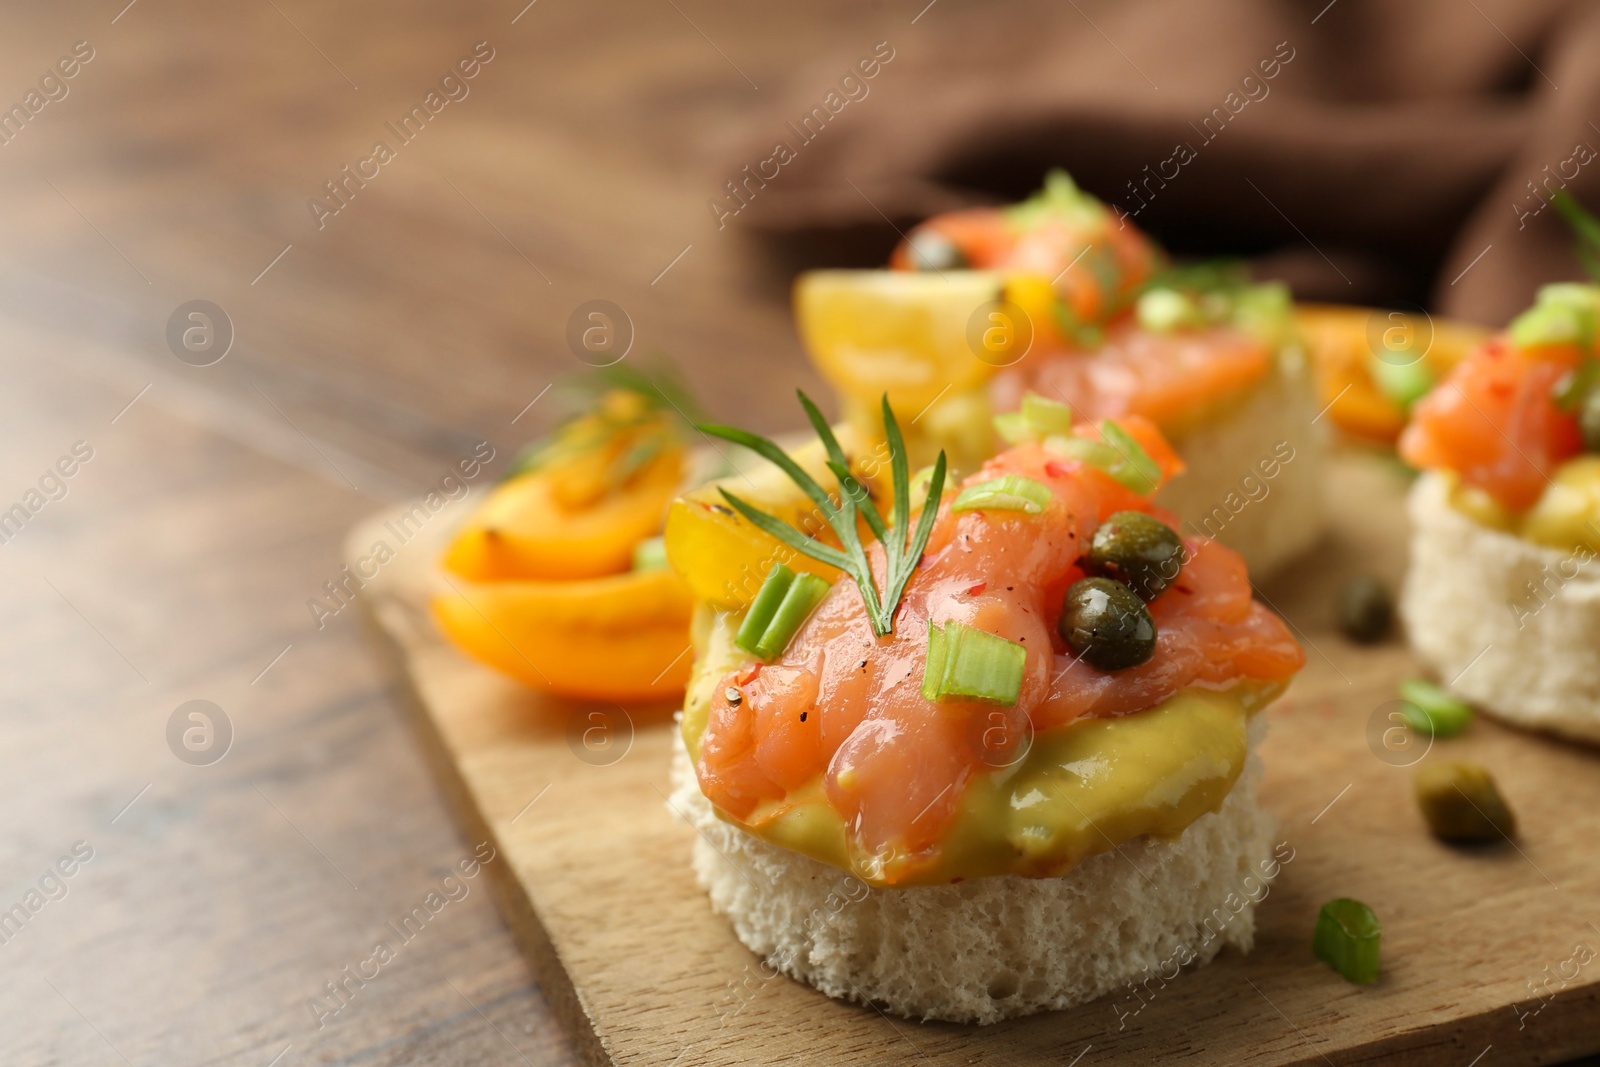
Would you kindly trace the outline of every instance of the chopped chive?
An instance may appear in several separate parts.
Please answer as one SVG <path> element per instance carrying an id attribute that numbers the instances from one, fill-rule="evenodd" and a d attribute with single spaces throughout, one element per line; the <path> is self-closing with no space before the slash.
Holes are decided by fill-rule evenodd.
<path id="1" fill-rule="evenodd" d="M 1517 346 L 1524 349 L 1543 344 L 1582 343 L 1593 335 L 1593 327 L 1579 309 L 1557 304 L 1537 305 L 1518 316 L 1510 325 L 1510 337 Z"/>
<path id="2" fill-rule="evenodd" d="M 930 620 L 927 658 L 922 686 L 922 697 L 931 701 L 971 700 L 1013 705 L 1017 702 L 1026 660 L 1026 649 L 1020 644 L 955 621 L 948 622 L 942 627 Z"/>
<path id="3" fill-rule="evenodd" d="M 1312 945 L 1315 956 L 1327 963 L 1350 982 L 1368 985 L 1376 980 L 1379 974 L 1381 926 L 1374 912 L 1366 905 L 1353 899 L 1341 898 L 1324 904 L 1319 913 Z"/>
<path id="4" fill-rule="evenodd" d="M 795 578 L 794 572 L 782 563 L 774 563 L 753 600 L 735 637 L 735 646 L 756 655 L 761 640 Z"/>
<path id="5" fill-rule="evenodd" d="M 632 571 L 649 571 L 665 568 L 668 564 L 663 537 L 657 536 L 640 541 L 634 547 L 632 557 Z"/>
<path id="6" fill-rule="evenodd" d="M 1136 303 L 1136 318 L 1141 327 L 1154 332 L 1170 332 L 1182 326 L 1202 324 L 1205 318 L 1190 296 L 1176 290 L 1164 288 L 1153 288 L 1141 294 Z"/>
<path id="7" fill-rule="evenodd" d="M 1469 705 L 1453 696 L 1440 686 L 1422 679 L 1411 679 L 1400 685 L 1400 694 L 1407 706 L 1400 712 L 1410 727 L 1418 732 L 1428 732 L 1437 737 L 1449 737 L 1461 733 L 1472 722 L 1473 712 Z"/>
<path id="8" fill-rule="evenodd" d="M 931 465 L 920 469 L 911 475 L 909 483 L 909 494 L 912 501 L 924 500 L 932 483 L 934 469 Z M 937 501 L 933 501 L 934 505 L 937 506 Z"/>
<path id="9" fill-rule="evenodd" d="M 945 629 L 929 619 L 927 651 L 921 690 L 924 700 L 935 701 L 939 699 L 940 685 L 946 671 L 947 657 L 947 641 Z"/>
<path id="10" fill-rule="evenodd" d="M 1570 283 L 1546 285 L 1540 289 L 1534 306 L 1513 320 L 1509 328 L 1511 339 L 1520 348 L 1553 343 L 1574 343 L 1589 347 L 1594 344 L 1597 330 L 1597 290 L 1592 286 Z"/>
<path id="11" fill-rule="evenodd" d="M 826 580 L 809 573 L 796 573 L 781 563 L 775 563 L 755 597 L 735 637 L 736 646 L 767 661 L 777 658 L 831 587 Z"/>
<path id="12" fill-rule="evenodd" d="M 1277 348 L 1288 343 L 1293 332 L 1293 310 L 1291 294 L 1287 286 L 1279 281 L 1246 286 L 1233 292 L 1230 320 L 1234 327 L 1263 340 Z"/>
<path id="13" fill-rule="evenodd" d="M 1111 420 L 1103 420 L 1099 427 L 1103 440 L 1118 452 L 1123 462 L 1107 471 L 1112 477 L 1127 487 L 1141 493 L 1152 493 L 1160 484 L 1161 470 L 1136 439 Z"/>
<path id="14" fill-rule="evenodd" d="M 832 587 L 827 581 L 811 573 L 800 573 L 795 576 L 753 651 L 764 660 L 773 660 L 783 653 L 796 633 Z"/>
<path id="15" fill-rule="evenodd" d="M 1033 440 L 1036 436 L 1030 424 L 1022 412 L 1011 412 L 993 416 L 993 423 L 997 433 L 1008 445 L 1018 445 Z"/>
<path id="16" fill-rule="evenodd" d="M 1038 436 L 1060 433 L 1070 433 L 1074 421 L 1072 408 L 1067 404 L 1051 400 L 1029 391 L 1023 398 L 1020 413 Z"/>
<path id="17" fill-rule="evenodd" d="M 1106 443 L 1072 435 L 1051 435 L 1043 442 L 1046 448 L 1065 458 L 1077 460 L 1086 464 L 1108 471 L 1122 459 L 1116 450 Z"/>
<path id="18" fill-rule="evenodd" d="M 1563 411 L 1576 412 L 1583 408 L 1587 399 L 1600 385 L 1600 361 L 1593 358 L 1586 358 L 1578 368 L 1569 373 L 1557 384 L 1554 396 L 1557 404 Z"/>
<path id="19" fill-rule="evenodd" d="M 1407 410 L 1432 389 L 1435 383 L 1435 377 L 1431 370 L 1419 360 L 1406 364 L 1394 364 L 1379 356 L 1370 362 L 1370 369 L 1374 383 L 1385 396 Z"/>
<path id="20" fill-rule="evenodd" d="M 1041 514 L 1053 496 L 1044 484 L 1016 474 L 1008 474 L 1001 477 L 966 487 L 959 493 L 951 507 L 951 511 L 986 510 L 1020 511 L 1029 514 Z"/>

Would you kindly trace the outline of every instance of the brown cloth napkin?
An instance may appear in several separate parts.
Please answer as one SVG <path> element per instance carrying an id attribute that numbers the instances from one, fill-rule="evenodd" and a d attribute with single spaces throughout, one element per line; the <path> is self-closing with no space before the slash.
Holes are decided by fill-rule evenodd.
<path id="1" fill-rule="evenodd" d="M 721 223 L 753 235 L 791 266 L 881 264 L 901 231 L 928 215 L 962 205 L 1020 199 L 1038 186 L 1048 167 L 1063 166 L 1088 190 L 1120 208 L 1180 256 L 1244 255 L 1260 274 L 1289 280 L 1301 299 L 1427 307 L 1447 315 L 1498 326 L 1529 304 L 1540 283 L 1584 277 L 1548 191 L 1562 187 L 1600 213 L 1600 5 L 1552 0 L 1170 0 L 985 4 L 938 0 L 912 23 L 884 22 L 884 45 L 862 42 L 862 67 L 844 81 L 836 58 L 782 89 L 776 113 L 734 136 L 730 172 L 745 178 L 739 199 L 726 192 Z M 757 185 L 741 167 L 773 158 L 776 139 L 792 151 L 760 171 L 776 177 Z"/>

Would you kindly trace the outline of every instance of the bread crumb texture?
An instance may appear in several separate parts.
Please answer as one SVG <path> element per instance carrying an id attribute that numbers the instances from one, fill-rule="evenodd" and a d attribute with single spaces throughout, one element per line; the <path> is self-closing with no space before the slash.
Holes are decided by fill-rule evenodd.
<path id="1" fill-rule="evenodd" d="M 1261 765 L 1253 750 L 1265 721 L 1257 715 L 1251 730 L 1252 753 L 1246 769 L 1218 812 L 1205 814 L 1175 839 L 1138 839 L 1085 861 L 1065 876 L 1043 879 L 1004 875 L 946 886 L 876 889 L 833 867 L 768 844 L 721 819 L 701 793 L 680 739 L 675 760 L 672 808 L 698 831 L 693 848 L 693 867 L 715 910 L 729 918 L 740 941 L 776 968 L 832 997 L 868 1004 L 911 1019 L 987 1024 L 1040 1011 L 1075 1007 L 1160 973 L 1170 980 L 1180 965 L 1208 963 L 1226 943 L 1247 953 L 1254 937 L 1254 901 L 1265 897 L 1273 823 L 1254 799 Z"/>
<path id="2" fill-rule="evenodd" d="M 1429 472 L 1417 480 L 1407 500 L 1411 525 L 1410 562 L 1398 607 L 1415 654 L 1461 697 L 1509 723 L 1600 744 L 1600 577 L 1600 562 L 1583 552 L 1565 552 L 1484 527 L 1450 505 L 1448 481 Z"/>
<path id="3" fill-rule="evenodd" d="M 1213 537 L 1244 556 L 1253 580 L 1262 581 L 1313 547 L 1323 531 L 1323 428 L 1313 422 L 1316 412 L 1314 386 L 1302 355 L 1286 353 L 1281 365 L 1232 410 L 1170 438 L 1188 469 L 1160 491 L 1155 502 L 1179 514 L 1183 534 Z"/>

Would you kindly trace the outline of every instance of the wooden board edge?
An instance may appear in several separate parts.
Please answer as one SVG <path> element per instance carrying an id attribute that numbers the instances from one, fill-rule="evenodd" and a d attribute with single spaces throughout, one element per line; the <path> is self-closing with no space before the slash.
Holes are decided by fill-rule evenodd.
<path id="1" fill-rule="evenodd" d="M 395 683 L 392 689 L 405 716 L 418 736 L 427 761 L 446 796 L 447 807 L 468 842 L 489 840 L 501 862 L 487 865 L 491 894 L 552 1010 L 571 1039 L 581 1061 L 589 1067 L 616 1067 L 605 1045 L 550 937 L 513 869 L 505 847 L 484 818 L 415 683 L 401 643 L 384 626 L 375 605 L 363 599 L 362 617 L 368 640 L 384 675 Z"/>

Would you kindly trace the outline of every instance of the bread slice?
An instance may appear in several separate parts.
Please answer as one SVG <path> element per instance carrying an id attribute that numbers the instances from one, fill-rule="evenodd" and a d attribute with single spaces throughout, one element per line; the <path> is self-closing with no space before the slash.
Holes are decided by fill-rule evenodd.
<path id="1" fill-rule="evenodd" d="M 1160 491 L 1155 501 L 1180 516 L 1183 533 L 1214 538 L 1244 556 L 1253 580 L 1261 581 L 1313 546 L 1323 532 L 1322 463 L 1324 445 L 1316 419 L 1314 385 L 1299 349 L 1289 349 L 1280 355 L 1279 366 L 1234 407 L 1183 432 L 1173 432 L 1169 439 L 1189 468 Z"/>
<path id="2" fill-rule="evenodd" d="M 771 966 L 826 993 L 915 1019 L 987 1024 L 1048 1009 L 1066 1009 L 1118 991 L 1128 994 L 1105 1007 L 1119 1019 L 1141 1005 L 1136 987 L 1147 997 L 1176 976 L 1183 965 L 1209 962 L 1225 944 L 1248 952 L 1254 938 L 1254 910 L 1279 867 L 1271 852 L 1272 823 L 1254 799 L 1260 761 L 1253 751 L 1265 724 L 1258 714 L 1249 729 L 1253 755 L 1219 811 L 1201 816 L 1174 840 L 1138 839 L 1087 860 L 1064 876 L 1038 880 L 1009 874 L 950 885 L 884 889 L 870 887 L 844 871 L 769 844 L 720 819 L 700 789 L 679 736 L 670 807 L 697 830 L 692 864 L 716 911 L 728 916 L 739 939 Z"/>
<path id="3" fill-rule="evenodd" d="M 1407 498 L 1411 527 L 1410 562 L 1400 600 L 1400 612 L 1416 655 L 1460 697 L 1511 723 L 1591 742 L 1600 742 L 1600 569 L 1591 551 L 1568 552 L 1537 545 L 1510 534 L 1484 527 L 1449 504 L 1450 482 L 1438 473 L 1423 474 Z"/>

